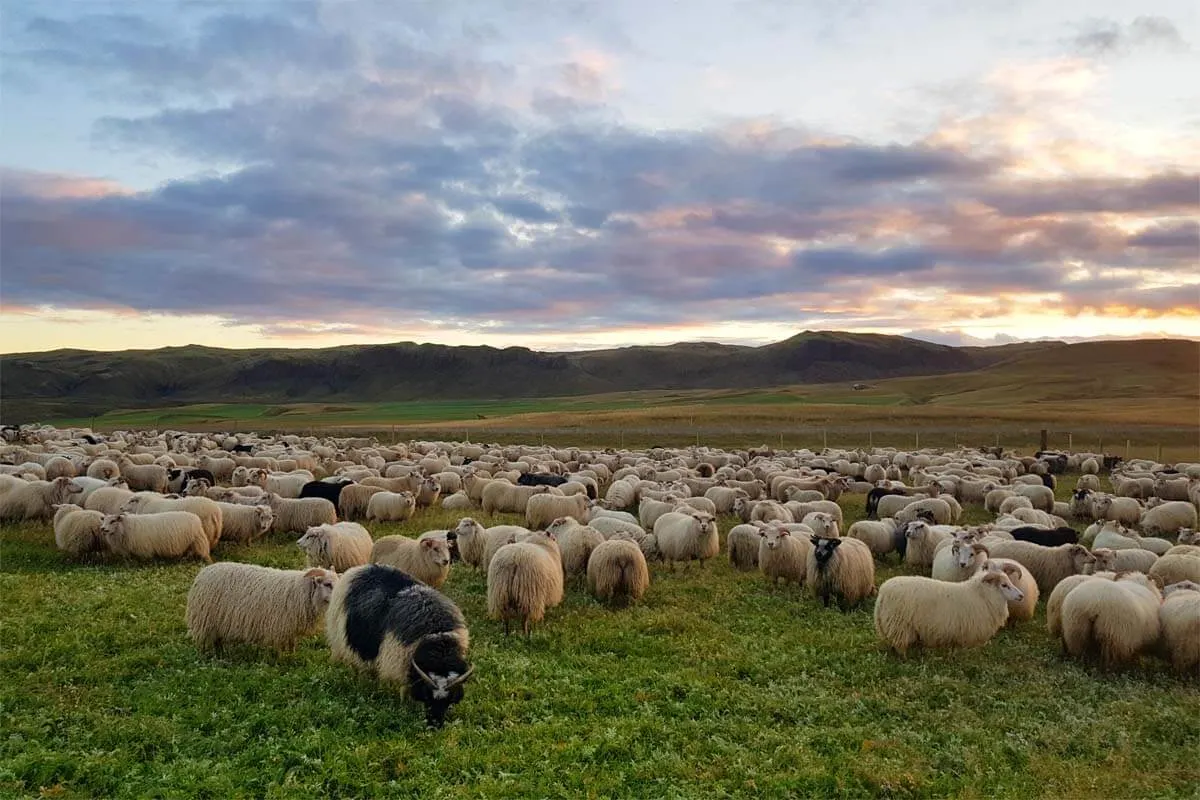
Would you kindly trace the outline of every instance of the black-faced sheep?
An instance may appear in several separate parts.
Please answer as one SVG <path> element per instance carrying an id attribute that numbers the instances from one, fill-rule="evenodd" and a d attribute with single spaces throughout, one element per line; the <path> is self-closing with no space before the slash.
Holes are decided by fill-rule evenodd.
<path id="1" fill-rule="evenodd" d="M 808 588 L 827 608 L 831 597 L 835 597 L 843 611 L 854 608 L 864 599 L 875 593 L 874 572 L 874 561 L 869 546 L 856 539 L 845 539 L 819 535 L 812 537 L 812 548 L 808 551 L 806 577 Z"/>

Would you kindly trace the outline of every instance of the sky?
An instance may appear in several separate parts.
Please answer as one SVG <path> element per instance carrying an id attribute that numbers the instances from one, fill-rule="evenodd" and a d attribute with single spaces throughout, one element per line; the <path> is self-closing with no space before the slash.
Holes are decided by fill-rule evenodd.
<path id="1" fill-rule="evenodd" d="M 759 344 L 813 329 L 907 334 L 947 344 L 1200 335 L 1200 7 L 1191 0 L 1004 0 L 897 2 L 866 0 L 629 0 L 291 1 L 42 0 L 0 5 L 0 352 L 27 352 L 69 347 L 104 350 L 198 344 L 238 348 L 420 341 L 561 350 L 698 340 Z"/>

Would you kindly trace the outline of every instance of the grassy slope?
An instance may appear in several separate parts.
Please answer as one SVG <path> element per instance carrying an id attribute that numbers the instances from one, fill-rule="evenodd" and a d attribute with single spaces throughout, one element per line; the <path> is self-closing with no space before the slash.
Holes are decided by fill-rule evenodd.
<path id="1" fill-rule="evenodd" d="M 6 598 L 0 690 L 7 735 L 0 745 L 0 794 L 79 796 L 312 797 L 416 796 L 427 797 L 727 797 L 731 796 L 1194 797 L 1200 774 L 1193 749 L 1200 738 L 1200 692 L 1152 659 L 1127 674 L 1102 675 L 1059 657 L 1039 616 L 975 651 L 930 653 L 902 662 L 886 655 L 876 646 L 869 607 L 849 614 L 822 609 L 793 590 L 771 589 L 755 574 L 735 574 L 724 560 L 674 575 L 655 567 L 651 590 L 641 606 L 614 612 L 592 601 L 576 586 L 527 644 L 486 619 L 483 576 L 457 568 L 445 588 L 470 620 L 477 677 L 443 732 L 426 731 L 419 711 L 372 681 L 330 662 L 319 637 L 283 657 L 243 646 L 218 657 L 201 656 L 189 645 L 181 620 L 195 565 L 64 564 L 45 525 L 4 526 L 0 590 Z M 287 541 L 218 550 L 219 558 L 299 567 L 299 552 Z M 375 535 L 447 526 L 455 516 L 430 511 L 407 525 L 377 526 Z M 845 501 L 848 522 L 862 515 L 861 497 Z M 881 568 L 879 581 L 902 570 Z"/>

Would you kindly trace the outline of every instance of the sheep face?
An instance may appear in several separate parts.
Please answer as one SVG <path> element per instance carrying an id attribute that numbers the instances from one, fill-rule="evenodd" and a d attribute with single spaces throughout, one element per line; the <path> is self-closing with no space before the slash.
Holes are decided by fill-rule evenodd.
<path id="1" fill-rule="evenodd" d="M 297 540 L 297 546 L 306 553 L 314 557 L 321 556 L 327 554 L 329 545 L 329 539 L 327 531 L 319 527 L 310 527 L 302 537 Z"/>
<path id="2" fill-rule="evenodd" d="M 832 558 L 838 548 L 842 543 L 842 539 L 838 538 L 817 536 L 812 538 L 814 546 L 814 557 L 820 569 L 824 569 Z"/>
<path id="3" fill-rule="evenodd" d="M 974 554 L 973 548 L 967 542 L 958 541 L 951 545 L 957 566 L 964 569 L 970 564 Z"/>
<path id="4" fill-rule="evenodd" d="M 420 545 L 426 552 L 427 557 L 437 566 L 442 567 L 449 565 L 451 561 L 449 543 L 444 540 L 432 538 L 421 540 Z"/>
<path id="5" fill-rule="evenodd" d="M 266 535 L 270 530 L 274 521 L 274 513 L 270 507 L 266 506 L 259 506 L 254 509 L 258 519 L 258 529 L 260 535 Z"/>
<path id="6" fill-rule="evenodd" d="M 1102 572 L 1115 571 L 1116 563 L 1115 564 L 1116 556 L 1114 551 L 1108 548 L 1100 548 L 1092 551 L 1094 562 L 1088 574 L 1093 574 L 1097 572 Z"/>
<path id="7" fill-rule="evenodd" d="M 304 577 L 310 581 L 314 606 L 319 609 L 326 608 L 329 603 L 337 577 L 335 571 L 318 568 L 314 568 L 304 572 Z"/>
<path id="8" fill-rule="evenodd" d="M 467 667 L 461 658 L 453 658 L 454 664 L 443 673 L 431 668 L 427 671 L 419 665 L 415 656 L 409 674 L 409 690 L 414 700 L 423 704 L 426 709 L 426 721 L 428 726 L 440 729 L 444 724 L 446 715 L 451 707 L 461 701 L 464 696 L 464 685 L 473 671 L 473 667 Z"/>
<path id="9" fill-rule="evenodd" d="M 482 525 L 472 518 L 468 517 L 461 518 L 457 525 L 450 533 L 455 534 L 455 538 L 473 534 L 478 535 L 482 535 L 484 529 Z"/>
<path id="10" fill-rule="evenodd" d="M 53 486 L 51 494 L 54 502 L 66 502 L 70 495 L 79 494 L 84 491 L 83 487 L 73 483 L 71 478 L 65 477 L 57 477 L 52 483 Z"/>
<path id="11" fill-rule="evenodd" d="M 1074 566 L 1074 569 L 1077 574 L 1086 574 L 1086 571 L 1095 568 L 1096 560 L 1095 556 L 1091 553 L 1082 545 L 1075 544 L 1068 547 L 1071 554 Z"/>
<path id="12" fill-rule="evenodd" d="M 929 533 L 930 529 L 930 523 L 924 520 L 919 520 L 908 524 L 905 529 L 904 536 L 908 539 L 920 539 Z"/>
<path id="13" fill-rule="evenodd" d="M 983 578 L 984 583 L 998 588 L 1006 600 L 1012 602 L 1021 602 L 1024 598 L 1024 592 L 1014 585 L 1005 571 L 989 571 Z"/>
<path id="14" fill-rule="evenodd" d="M 779 548 L 782 538 L 790 535 L 790 532 L 784 529 L 773 527 L 768 527 L 759 530 L 759 536 L 763 538 L 768 548 L 773 550 Z"/>
<path id="15" fill-rule="evenodd" d="M 1178 544 L 1200 544 L 1200 533 L 1189 528 L 1180 528 L 1177 539 Z"/>
<path id="16" fill-rule="evenodd" d="M 711 533 L 715 530 L 715 521 L 714 517 L 706 512 L 696 512 L 691 515 L 697 521 L 699 533 L 703 535 Z"/>

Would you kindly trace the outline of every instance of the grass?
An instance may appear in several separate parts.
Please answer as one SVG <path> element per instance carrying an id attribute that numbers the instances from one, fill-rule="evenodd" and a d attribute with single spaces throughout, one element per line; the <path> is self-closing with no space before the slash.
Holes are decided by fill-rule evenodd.
<path id="1" fill-rule="evenodd" d="M 49 526 L 28 523 L 1 527 L 0 591 L 5 598 L 0 691 L 6 733 L 0 744 L 0 795 L 8 797 L 663 797 L 1195 797 L 1200 775 L 1200 691 L 1154 658 L 1127 672 L 1105 675 L 1059 657 L 1041 615 L 976 650 L 929 653 L 901 661 L 876 645 L 869 606 L 847 614 L 823 609 L 794 590 L 770 589 L 757 574 L 734 573 L 724 560 L 673 574 L 658 566 L 643 604 L 615 611 L 594 602 L 576 584 L 528 643 L 485 617 L 485 579 L 467 568 L 455 568 L 445 588 L 470 621 L 476 677 L 443 731 L 426 731 L 420 711 L 387 688 L 331 662 L 319 636 L 287 656 L 243 646 L 212 657 L 195 652 L 182 625 L 186 594 L 197 564 L 66 563 L 54 549 Z M 300 552 L 285 538 L 254 546 L 218 548 L 217 557 L 287 567 L 301 566 Z M 372 526 L 374 535 L 447 527 L 457 516 L 432 510 L 405 524 Z M 862 516 L 862 497 L 845 499 L 847 523 Z M 889 561 L 877 580 L 903 572 Z"/>

